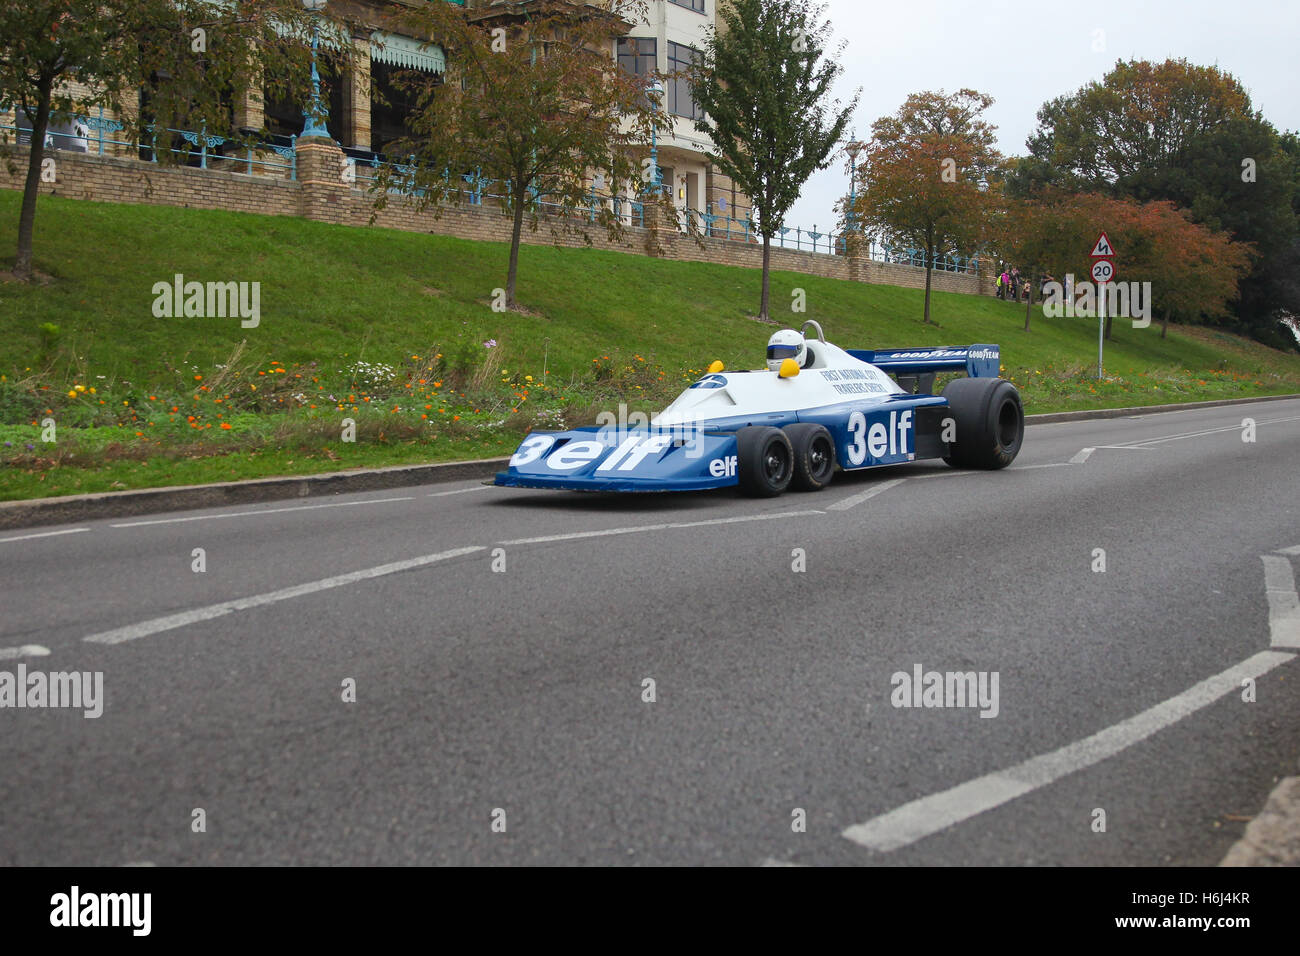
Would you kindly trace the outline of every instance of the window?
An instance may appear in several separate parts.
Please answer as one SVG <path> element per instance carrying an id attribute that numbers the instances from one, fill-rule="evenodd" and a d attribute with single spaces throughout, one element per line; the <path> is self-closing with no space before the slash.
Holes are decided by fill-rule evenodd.
<path id="1" fill-rule="evenodd" d="M 705 13 L 705 0 L 670 0 L 672 3 L 695 11 L 701 13 Z"/>
<path id="2" fill-rule="evenodd" d="M 630 74 L 638 76 L 649 76 L 654 73 L 657 67 L 657 42 L 655 38 L 619 38 L 617 42 L 617 57 L 619 66 Z"/>
<path id="3" fill-rule="evenodd" d="M 670 113 L 692 119 L 702 118 L 703 112 L 693 98 L 688 80 L 683 77 L 675 77 L 668 80 L 667 105 Z M 669 41 L 667 69 L 668 73 L 689 70 L 699 59 L 700 53 L 691 47 Z"/>

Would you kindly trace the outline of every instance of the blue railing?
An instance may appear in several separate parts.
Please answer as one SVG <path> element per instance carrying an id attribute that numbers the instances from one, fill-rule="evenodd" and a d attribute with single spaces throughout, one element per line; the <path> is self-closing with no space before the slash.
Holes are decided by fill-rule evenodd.
<path id="1" fill-rule="evenodd" d="M 46 145 L 58 149 L 90 154 L 92 142 L 97 156 L 116 150 L 129 152 L 155 164 L 160 151 L 186 157 L 187 161 L 197 161 L 200 169 L 209 169 L 213 160 L 220 162 L 223 169 L 253 174 L 255 170 L 285 175 L 291 180 L 296 179 L 296 137 L 288 137 L 288 145 L 266 142 L 249 145 L 231 138 L 209 134 L 206 130 L 194 131 L 163 128 L 167 145 L 158 146 L 158 130 L 151 124 L 145 127 L 149 140 L 136 141 L 112 138 L 112 134 L 123 132 L 125 126 L 119 121 L 105 118 L 101 109 L 96 117 L 77 115 L 70 118 L 74 132 L 50 129 L 46 134 Z M 13 135 L 20 145 L 30 141 L 32 129 L 0 122 L 0 131 Z M 178 141 L 188 145 L 172 145 Z M 273 153 L 278 159 L 268 158 Z"/>

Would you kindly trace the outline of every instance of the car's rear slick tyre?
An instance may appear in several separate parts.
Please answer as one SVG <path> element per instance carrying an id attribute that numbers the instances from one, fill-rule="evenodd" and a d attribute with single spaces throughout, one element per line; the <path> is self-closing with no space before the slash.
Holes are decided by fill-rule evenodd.
<path id="1" fill-rule="evenodd" d="M 826 487 L 833 478 L 836 461 L 834 441 L 829 431 L 821 425 L 810 423 L 799 423 L 785 427 L 785 432 L 792 446 L 794 470 L 791 486 L 800 491 L 817 491 Z"/>
<path id="2" fill-rule="evenodd" d="M 993 470 L 1006 467 L 1015 459 L 1023 443 L 1024 415 L 1019 393 L 1013 384 L 1003 379 L 959 378 L 948 383 L 941 394 L 948 400 L 949 412 L 956 425 L 955 441 L 951 443 L 945 461 L 952 467 Z"/>
<path id="3" fill-rule="evenodd" d="M 747 426 L 736 433 L 738 453 L 738 481 L 741 492 L 752 497 L 775 497 L 785 491 L 792 481 L 794 470 L 794 455 L 790 440 L 782 429 L 765 426 Z"/>

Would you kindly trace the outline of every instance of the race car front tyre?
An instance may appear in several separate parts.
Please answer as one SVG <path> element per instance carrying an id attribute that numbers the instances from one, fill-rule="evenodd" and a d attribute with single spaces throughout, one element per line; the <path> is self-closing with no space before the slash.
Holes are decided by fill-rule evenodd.
<path id="1" fill-rule="evenodd" d="M 785 491 L 790 484 L 794 473 L 794 455 L 790 440 L 780 428 L 762 426 L 747 426 L 736 433 L 738 452 L 738 478 L 740 490 L 745 494 L 754 497 L 774 497 Z"/>
<path id="2" fill-rule="evenodd" d="M 797 489 L 805 491 L 817 491 L 827 486 L 833 478 L 835 463 L 835 446 L 831 435 L 825 427 L 811 423 L 798 423 L 786 427 L 785 432 L 792 446 L 794 470 L 792 485 Z"/>
<path id="3" fill-rule="evenodd" d="M 955 440 L 949 444 L 949 453 L 944 459 L 949 465 L 957 468 L 998 469 L 1006 467 L 1015 459 L 1023 442 L 1024 414 L 1018 391 L 1012 383 L 1002 379 L 980 378 L 958 378 L 948 383 L 942 394 L 948 401 L 950 414 L 955 424 Z"/>

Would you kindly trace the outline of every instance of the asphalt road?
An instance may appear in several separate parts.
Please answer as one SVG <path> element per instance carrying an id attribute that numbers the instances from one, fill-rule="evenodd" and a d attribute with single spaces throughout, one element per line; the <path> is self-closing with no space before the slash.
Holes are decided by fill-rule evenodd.
<path id="1" fill-rule="evenodd" d="M 1280 776 L 1296 773 L 1300 737 L 1300 632 L 1287 611 L 1293 564 L 1300 563 L 1300 400 L 1031 427 L 1018 462 L 1001 473 L 964 473 L 930 462 L 840 477 L 825 491 L 756 502 L 727 493 L 613 497 L 500 489 L 465 483 L 0 533 L 0 670 L 103 672 L 103 716 L 91 720 L 75 709 L 0 709 L 0 864 L 943 864 L 1216 864 Z M 985 674 L 985 706 L 900 707 L 893 675 L 915 670 Z M 1242 441 L 1244 417 L 1256 421 L 1255 442 Z"/>

